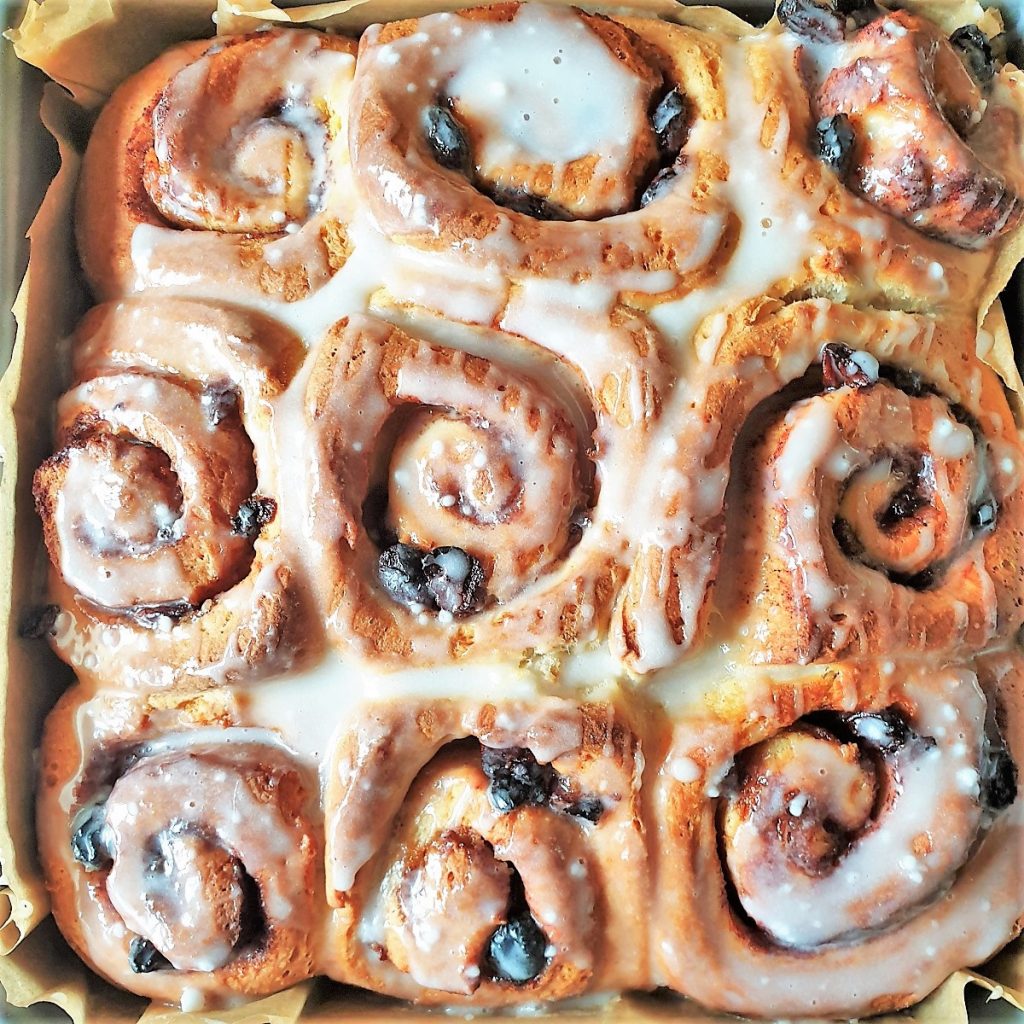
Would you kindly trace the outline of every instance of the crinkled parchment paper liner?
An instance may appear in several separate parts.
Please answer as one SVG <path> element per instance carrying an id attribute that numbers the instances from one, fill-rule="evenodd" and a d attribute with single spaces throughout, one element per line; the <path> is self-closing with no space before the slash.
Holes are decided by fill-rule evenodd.
<path id="1" fill-rule="evenodd" d="M 51 409 L 65 378 L 61 343 L 85 308 L 71 232 L 71 211 L 80 153 L 94 110 L 118 83 L 175 41 L 212 34 L 214 14 L 221 32 L 247 30 L 269 21 L 354 32 L 370 23 L 470 5 L 480 0 L 353 0 L 282 9 L 267 0 L 215 0 L 30 0 L 23 23 L 11 36 L 20 57 L 44 70 L 58 85 L 48 85 L 41 108 L 42 125 L 58 140 L 62 165 L 32 225 L 29 267 L 14 307 L 19 329 L 11 364 L 0 384 L 0 580 L 11 580 L 9 592 L 0 588 L 0 627 L 6 639 L 0 650 L 0 955 L 0 981 L 13 1005 L 25 1006 L 45 1002 L 62 1007 L 75 1022 L 114 1024 L 292 1024 L 296 1021 L 359 1021 L 369 1023 L 439 1020 L 437 1015 L 322 982 L 309 983 L 235 1010 L 182 1014 L 119 992 L 88 970 L 69 949 L 48 914 L 48 901 L 36 857 L 33 822 L 34 751 L 43 719 L 70 677 L 42 643 L 18 639 L 19 618 L 38 601 L 45 561 L 31 498 L 31 474 L 50 450 Z M 959 971 L 917 1008 L 891 1019 L 931 1024 L 967 1022 L 964 989 L 973 982 L 1024 1010 L 1024 942 L 1017 942 L 980 972 Z M 709 1021 L 707 1013 L 676 998 L 627 996 L 606 1004 L 558 1008 L 558 1017 L 573 1021 L 600 1020 L 615 1024 L 647 1024 L 664 1020 Z M 995 340 L 987 357 L 1003 376 L 1024 413 L 1024 395 L 1002 309 L 994 299 L 1024 255 L 1024 233 L 1020 231 L 1001 256 L 985 306 L 984 327 Z M 679 7 L 673 0 L 629 0 L 630 10 L 739 33 L 749 29 L 725 11 Z M 975 0 L 915 0 L 949 29 L 982 18 Z M 998 28 L 990 13 L 980 21 L 991 35 Z M 622 9 L 625 5 L 598 1 L 585 6 Z M 523 1019 L 499 1013 L 492 1020 Z"/>

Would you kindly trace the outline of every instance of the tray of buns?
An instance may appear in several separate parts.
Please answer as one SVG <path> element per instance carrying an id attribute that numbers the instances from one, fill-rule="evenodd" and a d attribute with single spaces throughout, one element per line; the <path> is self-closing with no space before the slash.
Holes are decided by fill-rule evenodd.
<path id="1" fill-rule="evenodd" d="M 732 1014 L 758 1018 L 858 1018 L 912 1008 L 922 1021 L 959 1013 L 970 981 L 1021 1006 L 1024 966 L 1014 941 L 1024 924 L 1024 450 L 1022 388 L 1001 296 L 1024 251 L 1024 83 L 1001 12 L 968 1 L 782 0 L 768 21 L 660 0 L 632 5 L 332 3 L 291 8 L 253 0 L 147 5 L 123 1 L 26 10 L 14 47 L 51 77 L 41 109 L 63 161 L 31 231 L 31 261 L 16 307 L 19 337 L 3 386 L 3 570 L 10 575 L 2 751 L 0 979 L 13 1003 L 56 1002 L 76 1020 L 284 1021 L 486 1012 L 638 1020 Z"/>

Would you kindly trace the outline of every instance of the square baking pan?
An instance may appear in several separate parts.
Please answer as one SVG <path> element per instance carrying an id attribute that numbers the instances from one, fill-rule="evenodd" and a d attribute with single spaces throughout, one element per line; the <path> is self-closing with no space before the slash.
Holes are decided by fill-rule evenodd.
<path id="1" fill-rule="evenodd" d="M 16 324 L 7 311 L 12 307 L 27 264 L 28 252 L 25 235 L 59 163 L 55 142 L 38 117 L 45 79 L 42 73 L 15 58 L 13 47 L 0 43 L 0 342 L 0 371 L 6 368 L 14 345 Z M 443 1019 L 444 1014 L 430 1013 L 323 982 L 315 984 L 301 1019 L 321 1021 L 337 1020 L 377 1022 Z M 695 1005 L 654 996 L 625 999 L 605 1011 L 585 1002 L 544 1013 L 545 1019 L 576 1021 L 640 1022 L 663 1020 L 708 1020 L 707 1016 Z M 971 1020 L 1024 1022 L 1024 1014 L 1004 1002 L 990 1000 L 988 992 L 971 986 L 967 999 Z M 69 1019 L 60 1009 L 45 1001 L 23 1010 L 9 1005 L 0 990 L 0 1024 L 45 1024 Z M 1019 269 L 1003 298 L 1014 339 L 1024 337 L 1024 273 Z M 771 16 L 771 0 L 721 0 L 721 4 L 756 24 Z M 48 920 L 27 937 L 25 946 L 47 954 L 54 944 L 65 945 Z M 1000 6 L 1007 21 L 1024 38 L 1024 0 L 1003 0 L 986 6 Z M 107 1020 L 134 1019 L 144 1002 L 130 998 L 112 1000 Z M 0 0 L 0 23 L 11 28 L 19 23 L 25 4 L 11 0 Z M 67 670 L 50 656 L 53 698 L 68 679 Z M 26 723 L 24 742 L 34 747 L 38 742 L 41 714 Z M 524 1013 L 485 1013 L 492 1020 L 520 1019 Z M 77 313 L 81 306 L 80 296 L 68 302 L 67 311 Z M 254 1024 L 271 1018 L 257 1012 L 247 1019 Z M 911 1022 L 916 1013 L 908 1010 L 896 1019 Z M 149 0 L 153 8 L 176 0 Z M 961 1019 L 940 1013 L 929 1020 Z M 73 6 L 77 0 L 46 0 Z M 76 317 L 64 321 L 65 334 Z M 146 1013 L 146 1021 L 166 1018 Z M 68 281 L 68 288 L 77 293 L 77 283 Z M 21 781 L 4 779 L 5 787 Z M 143 8 L 148 0 L 137 0 Z"/>

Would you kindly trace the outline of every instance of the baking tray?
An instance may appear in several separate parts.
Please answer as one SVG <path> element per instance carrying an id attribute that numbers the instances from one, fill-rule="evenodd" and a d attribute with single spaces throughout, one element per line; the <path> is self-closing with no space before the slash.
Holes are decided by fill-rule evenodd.
<path id="1" fill-rule="evenodd" d="M 13 47 L 0 40 L 0 376 L 8 366 L 17 329 L 11 310 L 28 261 L 27 230 L 59 165 L 57 146 L 40 121 L 39 108 L 46 76 L 15 57 Z M 620 1012 L 605 1013 L 580 1005 L 545 1014 L 543 1019 L 581 1022 L 600 1019 L 610 1024 L 620 1021 L 707 1020 L 695 1005 L 651 997 L 628 1002 Z M 447 1014 L 423 1012 L 382 998 L 357 996 L 343 1012 L 320 1008 L 315 995 L 306 1006 L 311 1019 L 322 1022 L 333 1020 L 373 1022 L 446 1019 Z M 967 1009 L 971 1021 L 1024 1024 L 1024 1013 L 975 986 L 967 987 Z M 0 987 L 0 1024 L 56 1024 L 70 1019 L 59 1007 L 43 1002 L 23 1010 L 8 1003 Z M 1024 338 L 1024 269 L 1018 269 L 1002 298 L 1014 342 Z M 995 0 L 985 5 L 999 7 L 1015 34 L 1010 54 L 1024 64 L 1024 0 Z M 772 15 L 773 0 L 712 0 L 758 25 Z M 26 0 L 0 0 L 0 31 L 20 23 Z M 520 1014 L 486 1013 L 488 1019 L 520 1019 Z M 913 1021 L 912 1010 L 889 1020 Z M 47 0 L 52 4 L 74 5 L 75 0 Z M 1024 344 L 1018 348 L 1018 362 L 1024 362 Z M 11 586 L 6 579 L 0 586 L 0 595 Z M 56 671 L 66 675 L 66 670 L 54 659 Z M 31 742 L 38 745 L 38 729 Z M 950 1022 L 963 1020 L 958 1013 Z"/>

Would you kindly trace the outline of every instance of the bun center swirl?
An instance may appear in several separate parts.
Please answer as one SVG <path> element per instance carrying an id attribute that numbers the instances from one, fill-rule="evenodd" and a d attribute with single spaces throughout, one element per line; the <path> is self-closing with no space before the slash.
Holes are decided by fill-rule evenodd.
<path id="1" fill-rule="evenodd" d="M 218 231 L 269 234 L 306 221 L 324 207 L 333 169 L 345 162 L 344 140 L 338 138 L 325 98 L 351 75 L 352 58 L 325 46 L 317 34 L 261 33 L 216 46 L 178 72 L 167 85 L 153 111 L 153 146 L 144 167 L 144 185 L 151 199 L 170 223 Z M 291 69 L 292 77 L 282 84 L 281 68 Z"/>
<path id="2" fill-rule="evenodd" d="M 967 857 L 983 816 L 979 801 L 985 701 L 975 688 L 958 710 L 949 705 L 952 722 L 937 707 L 918 710 L 919 735 L 896 708 L 868 714 L 812 716 L 744 753 L 733 773 L 734 787 L 723 804 L 722 829 L 726 864 L 741 906 L 773 940 L 787 946 L 810 947 L 856 937 L 856 933 L 889 925 L 904 911 L 933 897 Z"/>
<path id="3" fill-rule="evenodd" d="M 659 139 L 649 113 L 656 105 L 661 76 L 647 64 L 633 37 L 616 23 L 577 12 L 566 13 L 527 4 L 498 6 L 459 18 L 467 23 L 450 40 L 431 70 L 445 84 L 436 102 L 423 111 L 423 134 L 429 150 L 440 165 L 464 175 L 499 204 L 542 219 L 596 219 L 635 207 L 641 179 L 649 179 L 659 158 Z M 681 120 L 682 102 L 656 117 L 666 143 L 676 138 L 675 157 L 683 139 L 669 129 L 669 120 Z M 387 50 L 377 58 L 386 62 L 393 51 Z"/>
<path id="4" fill-rule="evenodd" d="M 69 392 L 61 401 L 60 416 L 67 425 L 68 444 L 36 472 L 36 498 L 45 523 L 48 548 L 68 584 L 101 607 L 117 609 L 164 606 L 198 607 L 206 599 L 232 586 L 245 576 L 252 558 L 252 544 L 232 527 L 234 516 L 255 490 L 253 450 L 234 403 L 217 402 L 217 413 L 190 384 L 164 377 L 123 373 L 97 377 Z"/>

